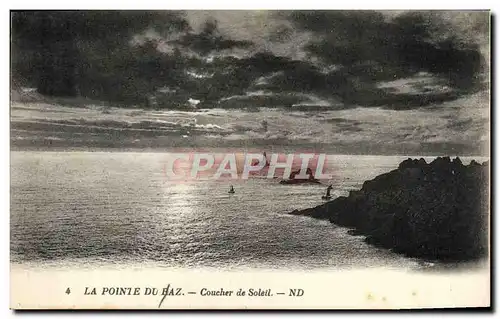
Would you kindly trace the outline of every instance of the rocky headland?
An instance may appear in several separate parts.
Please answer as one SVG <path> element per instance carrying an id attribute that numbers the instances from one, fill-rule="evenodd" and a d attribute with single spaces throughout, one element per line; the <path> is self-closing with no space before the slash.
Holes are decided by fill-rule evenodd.
<path id="1" fill-rule="evenodd" d="M 316 207 L 303 210 L 294 210 L 291 214 L 308 216 L 327 220 L 338 225 L 351 228 L 349 233 L 353 235 L 364 235 L 367 243 L 390 249 L 408 256 L 434 260 L 447 260 L 452 261 L 478 259 L 488 254 L 489 179 L 489 162 L 480 164 L 473 160 L 469 165 L 464 165 L 459 158 L 439 157 L 428 164 L 424 159 L 408 159 L 399 164 L 398 168 L 365 182 L 360 190 L 350 192 L 347 197 L 343 196 Z"/>

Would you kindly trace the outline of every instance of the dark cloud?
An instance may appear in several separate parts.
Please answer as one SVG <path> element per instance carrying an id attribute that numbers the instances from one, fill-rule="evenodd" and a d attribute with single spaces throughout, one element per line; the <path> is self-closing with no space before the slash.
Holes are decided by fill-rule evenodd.
<path id="1" fill-rule="evenodd" d="M 240 41 L 225 38 L 218 33 L 216 20 L 207 20 L 202 31 L 199 33 L 194 33 L 190 32 L 184 35 L 179 39 L 170 41 L 171 44 L 178 45 L 184 48 L 187 48 L 202 55 L 206 55 L 210 53 L 237 48 L 249 48 L 254 44 L 249 41 Z"/>
<path id="2" fill-rule="evenodd" d="M 192 28 L 179 11 L 137 11 L 132 10 L 128 11 L 12 11 L 12 42 L 29 47 L 36 45 L 43 45 L 45 41 L 50 43 L 59 41 L 76 39 L 82 41 L 100 41 L 102 45 L 109 47 L 116 44 L 123 44 L 130 40 L 131 36 L 142 32 L 147 29 L 151 28 L 162 34 L 188 31 Z"/>
<path id="3" fill-rule="evenodd" d="M 368 87 L 374 82 L 406 77 L 425 71 L 447 79 L 455 89 L 468 93 L 477 88 L 479 75 L 485 62 L 481 54 L 479 44 L 470 40 L 466 41 L 449 32 L 450 24 L 437 14 L 424 12 L 412 12 L 399 15 L 393 18 L 388 18 L 379 12 L 369 11 L 298 11 L 289 14 L 289 18 L 297 28 L 313 32 L 316 36 L 305 46 L 305 50 L 312 56 L 319 58 L 324 63 L 339 66 L 346 77 L 355 78 Z"/>
<path id="4" fill-rule="evenodd" d="M 286 42 L 290 41 L 293 35 L 293 29 L 290 27 L 285 25 L 281 25 L 277 27 L 276 28 L 273 33 L 272 33 L 268 36 L 268 40 L 272 42 Z"/>
<path id="5" fill-rule="evenodd" d="M 360 82 L 360 76 L 356 77 L 344 67 L 330 72 L 325 72 L 315 65 L 307 61 L 292 60 L 286 57 L 278 57 L 268 53 L 259 53 L 248 58 L 240 59 L 221 59 L 217 67 L 226 70 L 225 76 L 230 76 L 231 82 L 221 79 L 225 85 L 229 85 L 231 89 L 225 88 L 226 92 L 230 91 L 236 94 L 242 94 L 250 88 L 258 89 L 276 93 L 277 98 L 284 93 L 313 94 L 327 100 L 332 99 L 343 103 L 344 107 L 348 107 L 352 105 L 371 106 L 383 106 L 393 109 L 408 109 L 415 108 L 456 99 L 459 94 L 455 91 L 414 93 L 410 94 L 400 94 L 384 88 L 377 88 L 378 81 L 372 80 L 368 81 L 364 77 Z M 214 78 L 203 81 L 216 86 Z M 288 103 L 284 101 L 280 105 L 284 105 Z M 256 81 L 265 77 L 263 81 Z"/>
<path id="6" fill-rule="evenodd" d="M 484 82 L 483 72 L 488 69 L 484 49 L 476 36 L 487 38 L 489 18 L 488 12 L 462 16 L 460 23 L 451 23 L 455 16 L 447 12 L 416 12 L 393 14 L 370 11 L 291 11 L 260 15 L 252 13 L 250 23 L 242 25 L 270 31 L 261 38 L 245 36 L 243 28 L 228 34 L 230 28 L 205 15 L 198 20 L 206 22 L 199 28 L 193 28 L 182 12 L 114 11 L 35 12 L 14 12 L 12 27 L 13 48 L 16 52 L 13 62 L 13 74 L 19 78 L 30 79 L 42 94 L 54 95 L 81 95 L 102 100 L 148 105 L 148 97 L 159 89 L 166 86 L 174 89 L 176 96 L 163 96 L 164 102 L 160 107 L 176 107 L 172 100 L 184 101 L 190 98 L 200 99 L 205 107 L 220 105 L 219 101 L 231 101 L 230 96 L 243 96 L 253 90 L 262 90 L 276 95 L 246 98 L 246 102 L 261 105 L 277 104 L 287 106 L 303 102 L 303 96 L 313 96 L 343 108 L 354 106 L 383 106 L 391 109 L 404 110 L 449 101 L 480 90 Z M 434 84 L 413 82 L 405 92 L 381 83 L 416 77 L 422 73 L 428 73 Z M 132 46 L 129 41 L 136 35 L 142 34 L 147 30 L 155 30 L 159 37 Z M 272 20 L 272 29 L 259 21 L 260 17 Z M 222 20 L 235 12 L 217 13 Z M 287 56 L 286 46 L 298 54 Z M 282 45 L 282 54 L 277 53 L 275 45 Z M 169 50 L 161 50 L 162 42 Z M 229 105 L 239 105 L 232 102 L 223 102 Z M 227 20 L 235 25 L 235 18 Z M 257 33 L 250 29 L 247 33 Z"/>
<path id="7" fill-rule="evenodd" d="M 115 72 L 112 68 L 120 63 L 131 59 L 122 59 L 130 48 L 129 43 L 133 36 L 149 29 L 154 29 L 163 34 L 186 31 L 191 28 L 180 12 L 168 11 L 15 11 L 11 14 L 12 28 L 12 71 L 13 79 L 36 86 L 40 93 L 52 96 L 73 96 L 79 93 L 79 87 L 82 82 L 91 83 L 96 81 L 103 82 L 100 78 L 103 69 Z M 103 85 L 115 86 L 110 91 L 116 91 L 121 85 L 108 83 Z M 103 90 L 94 86 L 89 92 Z M 117 78 L 122 72 L 115 74 L 117 82 L 125 80 Z M 100 71 L 96 70 L 93 66 L 101 64 Z M 113 82 L 108 77 L 107 82 Z M 105 66 L 102 62 L 109 62 Z M 85 91 L 85 85 L 81 88 Z"/>
<path id="8" fill-rule="evenodd" d="M 196 69 L 200 72 L 211 74 L 208 78 L 187 78 L 182 74 L 175 84 L 182 87 L 178 92 L 187 97 L 191 96 L 203 100 L 206 107 L 224 105 L 234 107 L 255 103 L 254 107 L 261 106 L 291 106 L 305 100 L 302 95 L 314 95 L 323 99 L 343 104 L 342 108 L 348 108 L 354 105 L 369 107 L 383 106 L 388 108 L 400 110 L 416 108 L 456 99 L 460 94 L 455 90 L 437 92 L 424 88 L 424 84 L 414 84 L 414 91 L 410 94 L 402 94 L 391 88 L 378 88 L 379 81 L 360 76 L 361 70 L 355 76 L 345 68 L 326 72 L 314 64 L 307 61 L 295 60 L 285 57 L 276 56 L 268 52 L 262 52 L 246 58 L 220 57 L 208 63 L 199 58 L 194 57 L 184 60 L 177 58 L 176 69 L 188 68 L 197 64 Z M 232 96 L 243 95 L 253 90 L 262 90 L 275 95 L 271 96 L 254 96 L 243 99 L 223 100 Z M 369 68 L 363 72 L 369 73 Z"/>

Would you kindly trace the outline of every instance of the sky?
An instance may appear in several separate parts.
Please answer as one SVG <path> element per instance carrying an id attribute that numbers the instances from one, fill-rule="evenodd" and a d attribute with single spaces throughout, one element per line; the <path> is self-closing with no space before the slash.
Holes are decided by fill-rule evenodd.
<path id="1" fill-rule="evenodd" d="M 151 28 L 134 32 L 132 46 L 154 39 L 159 53 L 178 59 L 180 72 L 186 80 L 196 84 L 198 90 L 183 92 L 183 105 L 189 107 L 166 110 L 126 109 L 91 103 L 77 107 L 71 103 L 53 103 L 41 98 L 31 98 L 30 104 L 14 98 L 11 104 L 11 131 L 13 145 L 21 147 L 138 148 L 201 147 L 286 147 L 328 149 L 331 153 L 365 154 L 488 155 L 489 133 L 489 12 L 316 11 L 191 11 L 175 13 L 186 22 L 183 28 Z M 164 90 L 169 91 L 174 85 L 167 78 Z M 32 94 L 20 91 L 18 95 Z"/>
<path id="2" fill-rule="evenodd" d="M 414 109 L 402 111 L 360 107 L 340 110 L 287 111 L 277 108 L 263 108 L 257 111 L 214 109 L 199 111 L 173 110 L 161 110 L 155 111 L 139 109 L 110 108 L 98 105 L 88 105 L 84 108 L 40 103 L 13 103 L 11 109 L 11 137 L 14 147 L 51 149 L 134 149 L 165 150 L 176 148 L 215 149 L 225 148 L 241 150 L 256 149 L 282 151 L 313 151 L 317 153 L 341 154 L 416 155 L 487 155 L 489 115 L 489 96 L 483 92 L 432 108 Z"/>

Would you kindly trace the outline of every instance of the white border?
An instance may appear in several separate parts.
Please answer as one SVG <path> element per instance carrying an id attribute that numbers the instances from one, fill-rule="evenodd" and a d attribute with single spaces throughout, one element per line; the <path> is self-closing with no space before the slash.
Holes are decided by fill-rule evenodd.
<path id="1" fill-rule="evenodd" d="M 400 1 L 368 1 L 352 0 L 339 2 L 313 0 L 303 1 L 275 1 L 263 0 L 243 1 L 239 3 L 229 0 L 210 2 L 199 0 L 165 1 L 140 1 L 128 2 L 116 0 L 115 1 L 89 0 L 80 2 L 58 1 L 48 0 L 43 2 L 37 1 L 3 1 L 1 15 L 2 19 L 1 28 L 2 41 L 0 43 L 3 60 L 1 66 L 2 84 L 0 88 L 3 102 L 0 131 L 1 165 L 3 172 L 0 184 L 0 202 L 3 219 L 0 233 L 3 246 L 2 254 L 1 271 L 3 278 L 1 288 L 1 303 L 2 318 L 9 318 L 14 316 L 13 312 L 8 310 L 9 290 L 9 203 L 10 199 L 9 168 L 9 92 L 9 24 L 10 16 L 9 9 L 164 9 L 263 9 L 393 9 L 399 10 L 406 9 L 453 9 L 458 10 L 489 9 L 498 14 L 498 1 L 488 1 L 482 0 L 468 1 L 458 0 L 446 2 L 438 2 L 434 0 L 422 0 L 410 2 Z M 95 317 L 116 316 L 116 313 L 94 313 L 82 315 Z M 152 314 L 148 313 L 135 313 L 127 316 L 137 318 Z M 62 313 L 57 316 L 63 318 L 70 318 L 72 313 Z M 188 314 L 166 313 L 162 313 L 158 315 L 179 316 Z M 491 122 L 499 123 L 498 110 Z M 498 230 L 498 223 L 499 219 L 497 216 L 494 230 Z M 279 314 L 257 314 L 265 317 Z M 495 245 L 495 256 L 498 256 L 497 242 Z M 495 42 L 498 43 L 498 34 L 495 32 Z M 345 313 L 335 313 L 336 316 L 345 316 Z M 497 81 L 493 89 L 497 92 L 498 86 Z M 366 316 L 370 314 L 353 314 L 357 316 Z M 492 130 L 492 135 L 496 134 L 496 130 Z M 494 144 L 498 148 L 498 139 Z M 298 315 L 308 315 L 303 312 Z M 498 179 L 497 173 L 494 180 Z"/>

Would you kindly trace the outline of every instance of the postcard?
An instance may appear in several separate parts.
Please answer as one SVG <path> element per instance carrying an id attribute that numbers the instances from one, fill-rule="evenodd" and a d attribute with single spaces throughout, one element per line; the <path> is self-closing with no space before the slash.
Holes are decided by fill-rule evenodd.
<path id="1" fill-rule="evenodd" d="M 11 309 L 291 309 L 419 309 L 486 308 L 491 307 L 490 238 L 490 11 L 252 10 L 50 11 L 11 11 L 10 128 L 10 305 Z"/>

